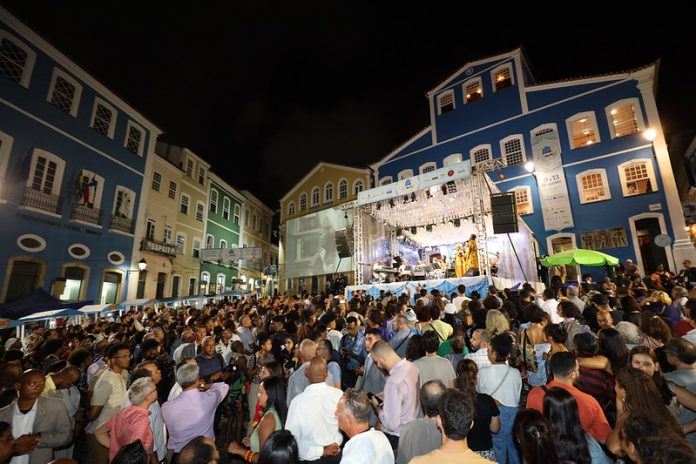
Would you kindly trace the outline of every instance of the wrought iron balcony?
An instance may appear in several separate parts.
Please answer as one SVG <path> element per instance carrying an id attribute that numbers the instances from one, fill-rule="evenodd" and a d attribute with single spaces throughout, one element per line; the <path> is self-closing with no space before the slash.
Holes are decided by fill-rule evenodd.
<path id="1" fill-rule="evenodd" d="M 22 202 L 22 205 L 42 210 L 56 214 L 60 214 L 61 206 L 61 196 L 58 195 L 48 194 L 41 191 L 32 189 L 31 187 L 27 187 L 24 191 Z"/>
<path id="2" fill-rule="evenodd" d="M 100 224 L 102 215 L 102 210 L 95 208 L 91 208 L 87 205 L 76 203 L 73 207 L 71 215 L 71 220 L 78 220 L 98 225 Z"/>
<path id="3" fill-rule="evenodd" d="M 127 233 L 132 234 L 134 230 L 135 220 L 130 218 L 124 218 L 116 215 L 112 215 L 110 220 L 110 224 L 109 228 L 115 230 Z"/>

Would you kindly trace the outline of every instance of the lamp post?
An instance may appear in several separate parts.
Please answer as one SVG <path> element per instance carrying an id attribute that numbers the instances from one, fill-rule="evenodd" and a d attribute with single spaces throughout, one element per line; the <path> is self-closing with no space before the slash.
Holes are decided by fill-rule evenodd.
<path id="1" fill-rule="evenodd" d="M 131 273 L 139 273 L 145 271 L 147 267 L 147 262 L 143 257 L 138 263 L 138 269 L 126 269 L 126 281 L 127 285 L 125 286 L 125 290 L 126 296 L 125 294 L 122 301 L 127 301 L 128 290 L 128 286 L 130 283 L 129 277 Z M 137 286 L 136 291 L 137 293 Z"/>

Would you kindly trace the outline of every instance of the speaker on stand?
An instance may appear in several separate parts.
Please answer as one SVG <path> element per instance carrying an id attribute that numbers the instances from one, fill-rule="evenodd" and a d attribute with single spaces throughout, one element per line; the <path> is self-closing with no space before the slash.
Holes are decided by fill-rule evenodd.
<path id="1" fill-rule="evenodd" d="M 351 233 L 345 229 L 335 231 L 335 242 L 336 248 L 339 258 L 347 258 L 352 256 L 352 242 L 351 244 L 353 238 Z"/>
<path id="2" fill-rule="evenodd" d="M 490 196 L 491 204 L 493 231 L 494 234 L 501 234 L 514 233 L 518 232 L 518 221 L 516 208 L 515 193 L 495 193 Z"/>

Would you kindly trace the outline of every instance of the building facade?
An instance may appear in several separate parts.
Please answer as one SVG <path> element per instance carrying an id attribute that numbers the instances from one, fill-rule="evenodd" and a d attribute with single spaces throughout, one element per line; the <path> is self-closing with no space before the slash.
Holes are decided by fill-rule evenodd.
<path id="1" fill-rule="evenodd" d="M 359 192 L 370 188 L 370 170 L 328 163 L 320 162 L 280 200 L 280 237 L 279 252 L 280 292 L 297 292 L 302 290 L 323 291 L 327 281 L 335 271 L 335 267 L 328 273 L 311 271 L 311 266 L 305 266 L 303 272 L 302 265 L 298 266 L 290 265 L 296 261 L 293 257 L 287 257 L 288 223 L 299 218 L 321 211 L 339 207 L 345 203 L 355 200 Z M 346 275 L 348 282 L 352 283 L 354 279 L 353 273 L 349 271 Z"/>
<path id="2" fill-rule="evenodd" d="M 241 289 L 262 295 L 272 295 L 278 287 L 274 286 L 278 279 L 274 275 L 272 265 L 277 269 L 278 257 L 278 248 L 272 244 L 272 228 L 274 211 L 248 191 L 243 190 L 244 202 L 242 209 L 242 234 L 241 239 L 243 247 L 252 247 L 261 249 L 257 259 L 243 259 L 239 261 L 239 275 Z"/>
<path id="3" fill-rule="evenodd" d="M 658 263 L 675 272 L 683 259 L 696 259 L 696 252 L 687 234 L 673 172 L 655 101 L 657 65 L 650 65 L 634 71 L 548 83 L 535 83 L 523 50 L 517 50 L 468 63 L 427 94 L 431 124 L 372 166 L 377 184 L 384 185 L 468 159 L 475 168 L 500 161 L 490 175 L 500 191 L 515 192 L 518 212 L 535 234 L 537 251 L 543 255 L 574 247 L 600 250 L 624 260 L 631 257 L 644 275 L 652 272 Z M 569 280 L 575 280 L 580 272 L 593 272 L 592 268 L 582 269 L 568 267 L 565 271 Z M 662 234 L 670 236 L 671 247 L 660 247 L 654 238 Z M 528 172 L 524 165 L 531 161 L 535 163 L 533 173 Z M 648 141 L 644 134 L 654 135 Z"/>
<path id="4" fill-rule="evenodd" d="M 241 246 L 241 214 L 244 196 L 216 175 L 210 172 L 209 206 L 208 211 L 205 240 L 206 246 L 213 245 L 209 248 L 228 248 Z M 205 294 L 219 294 L 233 290 L 236 284 L 236 280 L 239 275 L 238 268 L 228 265 L 213 262 L 201 261 L 201 286 L 207 283 Z"/>
<path id="5" fill-rule="evenodd" d="M 0 214 L 4 222 L 3 235 L 5 244 L 0 251 L 0 279 L 3 283 L 0 303 L 21 298 L 37 288 L 43 288 L 55 296 L 70 301 L 89 299 L 97 303 L 120 303 L 127 277 L 134 264 L 131 260 L 136 237 L 136 219 L 143 208 L 142 189 L 144 175 L 152 159 L 155 141 L 161 131 L 137 111 L 5 10 L 0 8 Z"/>

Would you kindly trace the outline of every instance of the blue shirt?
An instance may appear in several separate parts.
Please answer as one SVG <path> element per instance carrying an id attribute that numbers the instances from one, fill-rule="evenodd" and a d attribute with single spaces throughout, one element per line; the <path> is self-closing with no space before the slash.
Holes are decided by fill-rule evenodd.
<path id="1" fill-rule="evenodd" d="M 354 354 L 363 358 L 367 358 L 367 354 L 365 346 L 365 337 L 363 331 L 359 330 L 354 338 L 350 333 L 345 334 L 341 340 L 341 348 L 345 349 Z M 354 358 L 350 357 L 346 357 L 346 361 L 345 366 L 351 371 L 361 366 L 360 362 Z"/>

